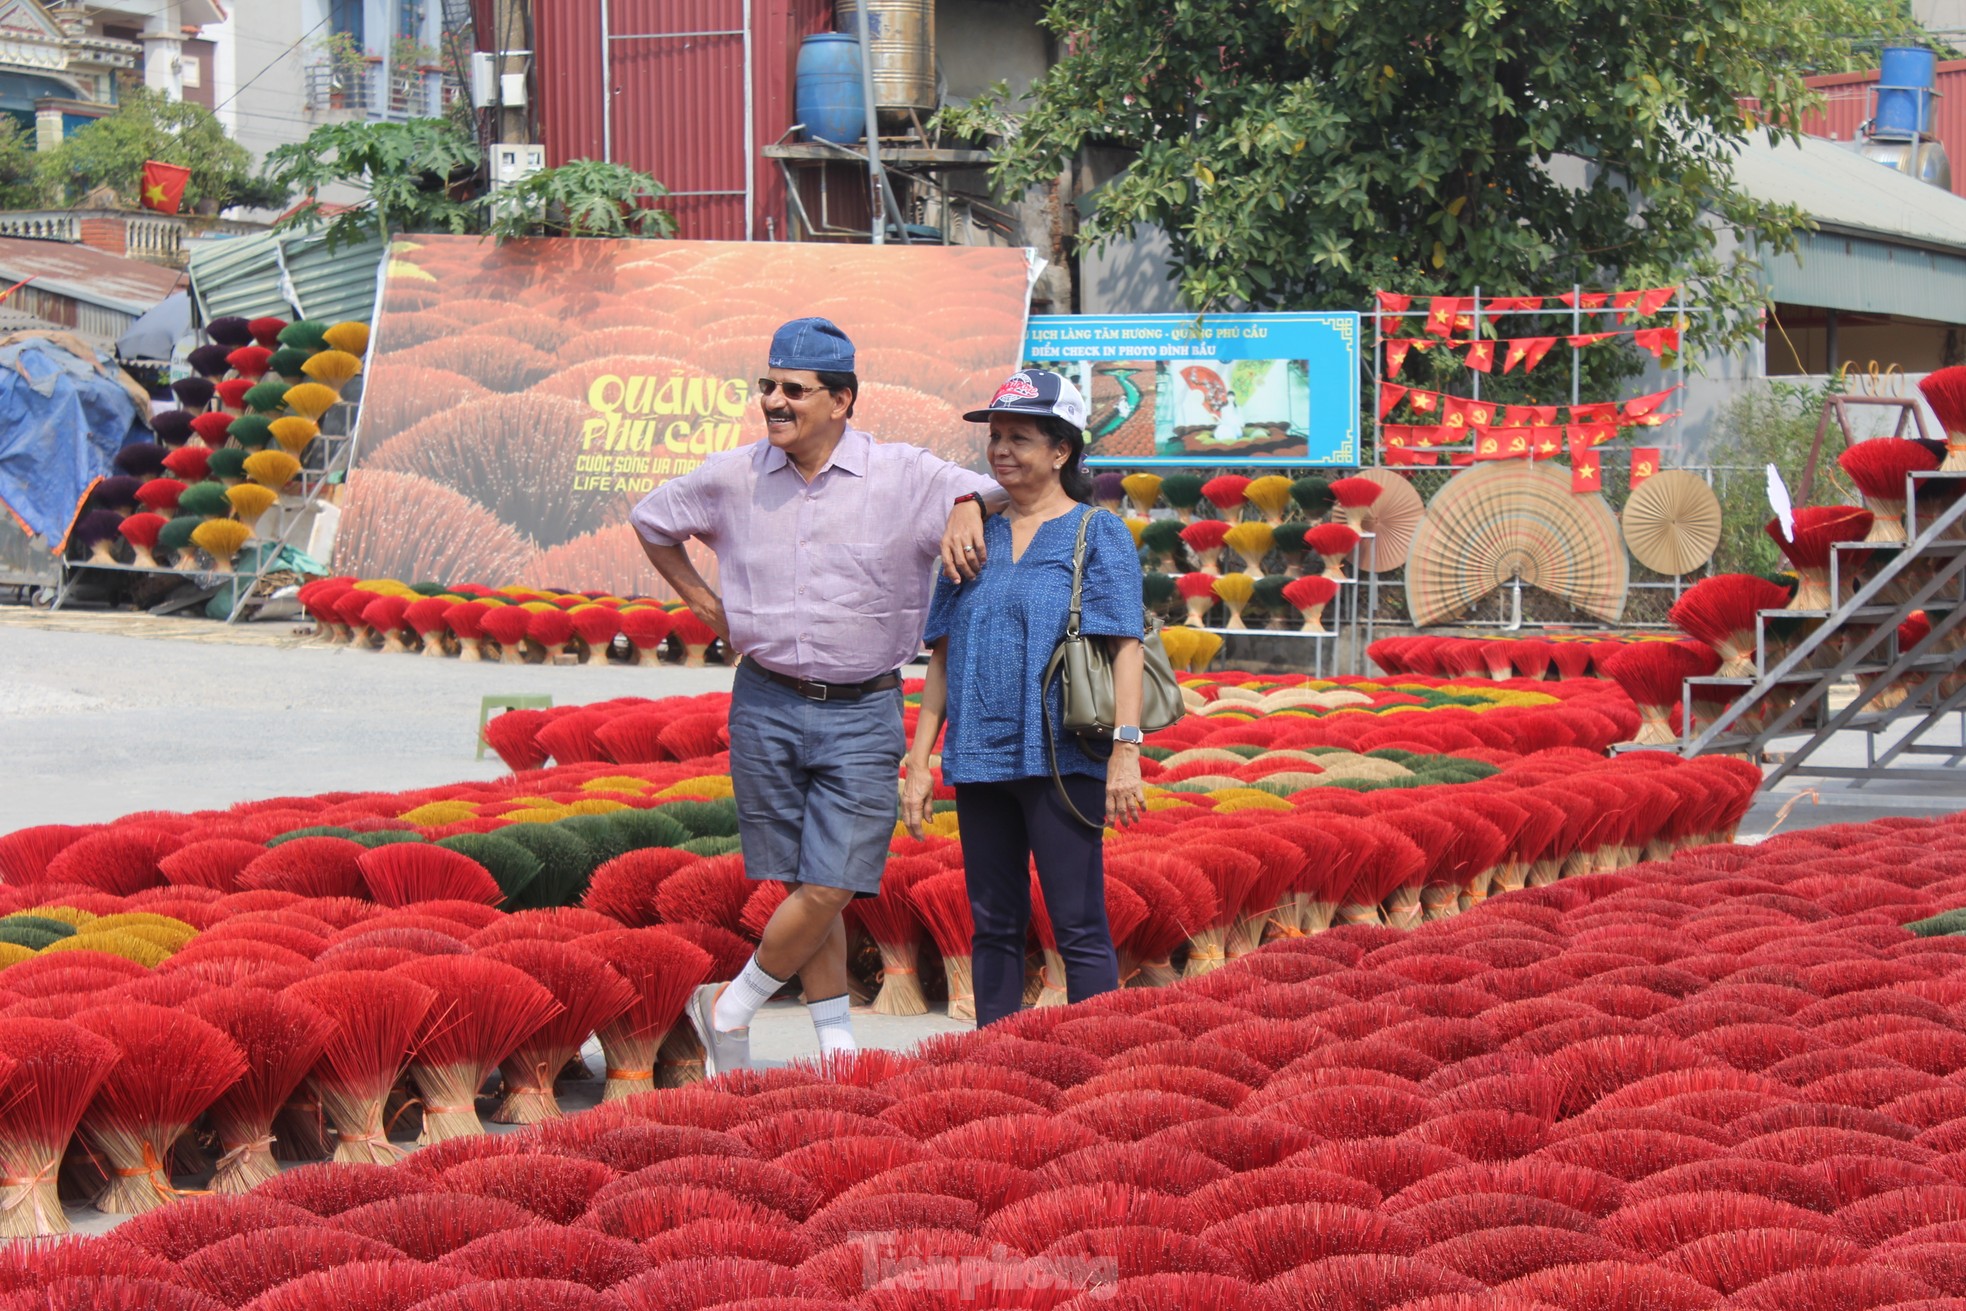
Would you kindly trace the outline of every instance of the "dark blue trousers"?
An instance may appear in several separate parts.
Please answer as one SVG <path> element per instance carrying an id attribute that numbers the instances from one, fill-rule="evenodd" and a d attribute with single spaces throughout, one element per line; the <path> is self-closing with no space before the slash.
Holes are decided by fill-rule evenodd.
<path id="1" fill-rule="evenodd" d="M 1029 870 L 1033 859 L 1064 963 L 1069 1001 L 1076 1002 L 1119 987 L 1116 953 L 1107 920 L 1103 882 L 1102 832 L 1082 825 L 1061 804 L 1051 777 L 956 786 L 961 844 L 974 925 L 972 960 L 978 1026 L 1018 1013 L 1022 1005 L 1030 908 Z M 1074 805 L 1089 818 L 1104 814 L 1105 782 L 1085 775 L 1065 775 L 1065 785 Z"/>

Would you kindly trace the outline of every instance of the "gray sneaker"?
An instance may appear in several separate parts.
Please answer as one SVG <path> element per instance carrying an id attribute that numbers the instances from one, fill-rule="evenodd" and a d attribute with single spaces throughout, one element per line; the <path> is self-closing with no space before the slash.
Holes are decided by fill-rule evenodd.
<path id="1" fill-rule="evenodd" d="M 713 982 L 700 985 L 692 995 L 687 1014 L 705 1050 L 705 1074 L 710 1077 L 736 1070 L 750 1068 L 749 1028 L 732 1031 L 718 1031 L 714 1024 L 714 1005 L 725 984 Z"/>

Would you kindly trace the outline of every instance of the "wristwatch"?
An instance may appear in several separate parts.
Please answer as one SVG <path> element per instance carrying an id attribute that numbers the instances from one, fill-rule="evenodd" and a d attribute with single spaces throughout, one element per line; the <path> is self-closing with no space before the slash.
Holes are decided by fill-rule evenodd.
<path id="1" fill-rule="evenodd" d="M 1135 725 L 1123 725 L 1115 728 L 1113 735 L 1114 742 L 1138 747 L 1144 742 L 1144 736 L 1141 728 Z"/>
<path id="2" fill-rule="evenodd" d="M 987 518 L 990 513 L 981 493 L 972 492 L 954 498 L 951 509 L 966 502 L 975 502 L 980 512 Z"/>

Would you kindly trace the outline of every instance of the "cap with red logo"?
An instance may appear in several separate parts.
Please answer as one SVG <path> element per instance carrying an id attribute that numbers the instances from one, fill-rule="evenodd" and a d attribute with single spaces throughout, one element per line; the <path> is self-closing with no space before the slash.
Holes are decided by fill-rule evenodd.
<path id="1" fill-rule="evenodd" d="M 1019 414 L 1056 417 L 1083 431 L 1087 418 L 1087 408 L 1082 394 L 1070 380 L 1059 374 L 1039 369 L 1026 369 L 1013 374 L 999 387 L 986 408 L 967 412 L 963 417 L 967 422 L 987 422 L 993 414 Z"/>

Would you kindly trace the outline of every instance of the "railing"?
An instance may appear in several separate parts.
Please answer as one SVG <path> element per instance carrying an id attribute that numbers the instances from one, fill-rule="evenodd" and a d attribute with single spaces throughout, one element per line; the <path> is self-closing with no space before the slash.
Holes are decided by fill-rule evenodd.
<path id="1" fill-rule="evenodd" d="M 0 236 L 77 243 L 81 242 L 81 217 L 73 212 L 13 212 L 0 215 Z"/>
<path id="2" fill-rule="evenodd" d="M 399 119 L 434 116 L 440 109 L 441 73 L 431 69 L 394 69 L 373 58 L 358 68 L 323 60 L 307 66 L 305 80 L 307 104 L 315 112 L 344 113 L 375 119 Z"/>

